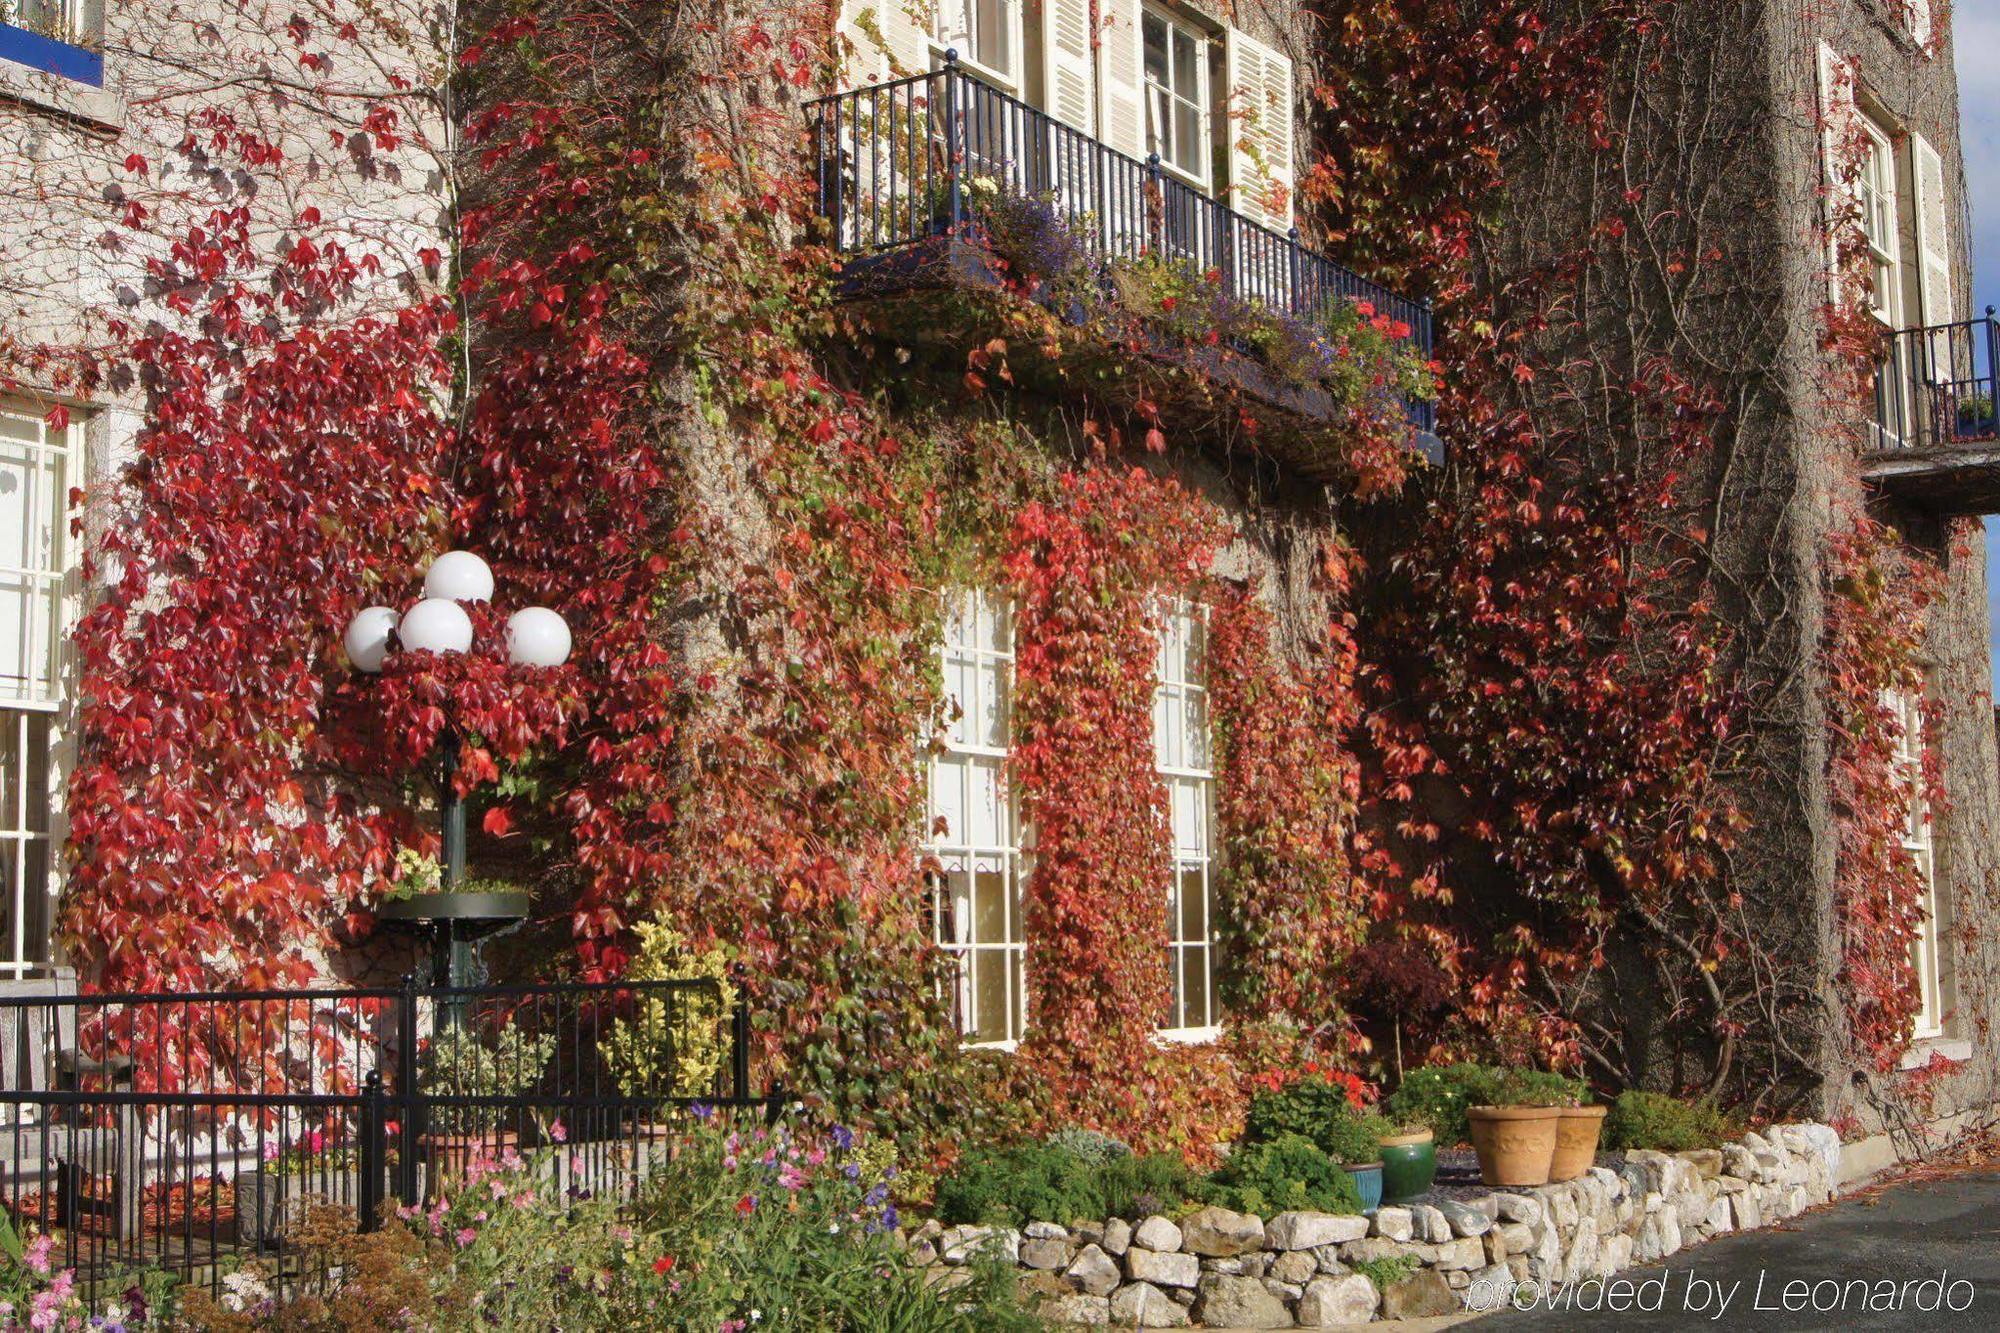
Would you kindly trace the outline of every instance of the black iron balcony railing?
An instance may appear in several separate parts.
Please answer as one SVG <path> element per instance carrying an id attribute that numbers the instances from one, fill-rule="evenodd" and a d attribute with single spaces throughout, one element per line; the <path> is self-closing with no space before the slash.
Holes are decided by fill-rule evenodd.
<path id="1" fill-rule="evenodd" d="M 2000 441 L 2000 419 L 1996 419 L 1996 373 L 2000 360 L 2000 323 L 1990 305 L 1982 318 L 1897 332 L 1877 376 L 1871 448 L 1875 453 L 1944 449 Z"/>
<path id="2" fill-rule="evenodd" d="M 1281 236 L 1168 173 L 1156 156 L 1140 162 L 970 75 L 949 56 L 944 69 L 819 99 L 806 107 L 813 133 L 821 214 L 831 223 L 836 250 L 849 255 L 889 255 L 939 236 L 956 235 L 973 214 L 974 194 L 991 192 L 1043 199 L 1098 263 L 1157 255 L 1215 273 L 1226 293 L 1292 316 L 1311 317 L 1337 298 L 1371 303 L 1377 312 L 1409 325 L 1413 344 L 1426 359 L 1433 350 L 1430 308 L 1362 277 L 1300 244 L 1296 230 Z M 1422 431 L 1434 428 L 1434 405 L 1413 401 L 1410 413 Z"/>

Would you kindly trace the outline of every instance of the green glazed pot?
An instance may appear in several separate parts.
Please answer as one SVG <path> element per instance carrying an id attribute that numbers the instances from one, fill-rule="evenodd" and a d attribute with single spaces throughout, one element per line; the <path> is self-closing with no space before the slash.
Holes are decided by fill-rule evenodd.
<path id="1" fill-rule="evenodd" d="M 1430 1130 L 1385 1137 L 1381 1140 L 1384 1202 L 1391 1204 L 1406 1203 L 1424 1194 L 1432 1185 L 1436 1169 L 1435 1145 Z"/>

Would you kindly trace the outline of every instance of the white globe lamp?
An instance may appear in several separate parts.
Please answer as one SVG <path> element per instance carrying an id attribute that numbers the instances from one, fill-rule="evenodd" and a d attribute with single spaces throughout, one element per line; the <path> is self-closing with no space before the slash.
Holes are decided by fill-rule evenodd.
<path id="1" fill-rule="evenodd" d="M 366 674 L 375 674 L 381 671 L 389 651 L 391 635 L 397 631 L 399 617 L 393 607 L 371 606 L 356 613 L 346 629 L 343 642 L 347 657 L 355 669 Z"/>
<path id="2" fill-rule="evenodd" d="M 507 622 L 507 647 L 510 661 L 518 665 L 548 667 L 560 666 L 567 660 L 572 648 L 572 634 L 561 614 L 544 607 L 528 607 L 514 613 Z"/>
<path id="3" fill-rule="evenodd" d="M 462 602 L 482 602 L 490 600 L 495 586 L 493 574 L 487 563 L 479 556 L 469 551 L 449 551 L 438 556 L 429 567 L 424 577 L 424 591 L 426 598 Z"/>
<path id="4" fill-rule="evenodd" d="M 404 650 L 443 653 L 461 653 L 469 650 L 473 637 L 473 627 L 470 617 L 457 601 L 436 597 L 427 597 L 415 604 L 402 616 L 398 637 Z"/>

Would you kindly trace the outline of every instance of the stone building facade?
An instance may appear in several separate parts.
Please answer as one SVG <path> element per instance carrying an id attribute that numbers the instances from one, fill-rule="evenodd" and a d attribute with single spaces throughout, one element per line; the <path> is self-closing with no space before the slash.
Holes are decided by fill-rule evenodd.
<path id="1" fill-rule="evenodd" d="M 165 18 L 155 7 L 115 0 L 25 0 L 0 16 L 0 342 L 0 772 L 0 976 L 29 975 L 48 963 L 62 870 L 64 779 L 72 761 L 78 666 L 63 638 L 86 602 L 81 572 L 90 532 L 70 532 L 72 494 L 83 494 L 90 522 L 111 521 L 107 481 L 128 460 L 145 408 L 140 386 L 115 382 L 86 387 L 81 376 L 94 355 L 115 344 L 108 320 L 174 322 L 147 262 L 217 211 L 247 207 L 252 237 L 269 254 L 305 208 L 316 207 L 358 259 L 371 254 L 381 267 L 366 305 L 392 306 L 428 281 L 419 253 L 445 244 L 450 200 L 437 89 L 442 20 L 423 4 L 314 3 L 283 14 L 251 14 L 229 5 L 200 5 Z M 363 123 L 369 105 L 393 109 L 391 141 Z M 237 273 L 248 284 L 269 275 Z"/>

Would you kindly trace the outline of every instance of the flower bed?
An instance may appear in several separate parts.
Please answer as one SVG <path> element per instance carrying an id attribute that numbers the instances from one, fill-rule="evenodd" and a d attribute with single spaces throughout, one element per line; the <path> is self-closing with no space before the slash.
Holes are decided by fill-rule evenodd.
<path id="1" fill-rule="evenodd" d="M 1616 1171 L 1600 1165 L 1574 1181 L 1454 1200 L 1434 1193 L 1428 1202 L 1378 1209 L 1371 1217 L 1290 1210 L 1267 1218 L 1210 1205 L 1184 1215 L 1067 1223 L 1036 1220 L 1018 1229 L 927 1222 L 906 1236 L 914 1258 L 950 1273 L 977 1259 L 996 1258 L 1022 1270 L 1025 1291 L 1040 1298 L 1043 1317 L 1063 1323 L 1152 1327 L 1326 1327 L 1375 1319 L 1443 1315 L 1469 1308 L 1493 1309 L 1548 1288 L 1655 1262 L 1716 1235 L 1770 1224 L 1834 1197 L 1839 1163 L 1839 1136 L 1825 1124 L 1776 1126 L 1717 1148 L 1671 1153 L 1634 1148 Z"/>

